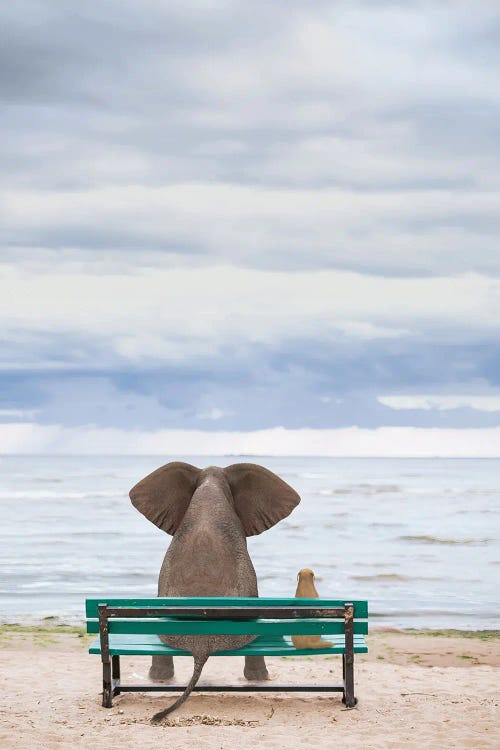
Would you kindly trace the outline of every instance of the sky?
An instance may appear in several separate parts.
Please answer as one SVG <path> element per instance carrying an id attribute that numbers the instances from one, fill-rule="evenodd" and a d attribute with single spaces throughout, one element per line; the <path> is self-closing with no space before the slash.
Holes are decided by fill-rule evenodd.
<path id="1" fill-rule="evenodd" d="M 107 0 L 85 4 L 73 0 L 19 0 L 0 9 L 0 452 L 252 453 L 261 454 L 500 456 L 500 88 L 500 8 L 496 2 L 355 0 L 334 2 L 178 0 Z"/>

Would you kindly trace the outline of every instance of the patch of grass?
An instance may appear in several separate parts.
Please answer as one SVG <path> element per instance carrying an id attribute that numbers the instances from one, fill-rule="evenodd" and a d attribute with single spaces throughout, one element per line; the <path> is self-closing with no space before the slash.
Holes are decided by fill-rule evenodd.
<path id="1" fill-rule="evenodd" d="M 408 634 L 420 636 L 445 637 L 477 639 L 483 641 L 495 641 L 500 639 L 500 630 L 477 630 L 471 631 L 452 629 L 439 629 L 435 630 L 417 629 L 407 629 L 400 632 L 403 634 Z"/>
<path id="2" fill-rule="evenodd" d="M 53 643 L 57 643 L 57 638 L 52 637 L 52 633 L 35 633 L 33 636 L 33 642 L 38 646 L 45 647 Z"/>
<path id="3" fill-rule="evenodd" d="M 53 635 L 57 635 L 61 633 L 72 634 L 77 635 L 77 637 L 82 638 L 87 635 L 85 627 L 79 626 L 57 625 L 21 625 L 16 623 L 0 625 L 0 637 L 14 633 L 38 634 Z"/>
<path id="4" fill-rule="evenodd" d="M 289 655 L 285 656 L 280 656 L 279 658 L 286 661 L 291 660 L 307 660 L 311 661 L 314 660 L 314 657 L 307 655 Z"/>

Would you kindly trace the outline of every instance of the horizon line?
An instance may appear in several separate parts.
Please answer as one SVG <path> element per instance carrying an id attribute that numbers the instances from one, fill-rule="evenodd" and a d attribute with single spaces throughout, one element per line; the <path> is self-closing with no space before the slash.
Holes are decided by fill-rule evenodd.
<path id="1" fill-rule="evenodd" d="M 406 456 L 396 455 L 349 455 L 303 454 L 305 455 L 293 454 L 235 453 L 184 453 L 180 454 L 170 453 L 135 453 L 131 452 L 119 453 L 109 453 L 105 452 L 97 453 L 84 452 L 80 453 L 62 453 L 54 452 L 46 453 L 28 452 L 20 453 L 0 452 L 0 460 L 5 457 L 65 457 L 69 458 L 88 457 L 154 457 L 163 455 L 178 458 L 185 456 L 197 458 L 216 457 L 224 457 L 237 458 L 241 457 L 264 458 L 279 458 L 312 459 L 322 458 L 331 460 L 344 459 L 379 460 L 500 460 L 500 454 L 496 456 L 442 456 L 438 455 L 426 456 L 410 455 Z"/>

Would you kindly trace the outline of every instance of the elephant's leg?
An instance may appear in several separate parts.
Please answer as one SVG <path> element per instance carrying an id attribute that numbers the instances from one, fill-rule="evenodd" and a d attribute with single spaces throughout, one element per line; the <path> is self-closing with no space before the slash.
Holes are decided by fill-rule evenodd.
<path id="1" fill-rule="evenodd" d="M 270 680 L 264 657 L 260 656 L 246 656 L 245 659 L 244 675 L 247 680 L 255 681 Z"/>
<path id="2" fill-rule="evenodd" d="M 171 679 L 174 675 L 174 664 L 172 656 L 152 656 L 152 663 L 149 672 L 149 679 L 156 681 L 165 681 Z"/>

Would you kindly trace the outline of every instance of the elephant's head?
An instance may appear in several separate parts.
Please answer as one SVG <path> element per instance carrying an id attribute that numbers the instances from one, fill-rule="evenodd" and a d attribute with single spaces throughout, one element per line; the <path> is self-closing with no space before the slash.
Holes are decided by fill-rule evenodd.
<path id="1" fill-rule="evenodd" d="M 215 480 L 224 485 L 223 489 L 226 494 L 229 489 L 235 511 L 241 522 L 246 536 L 253 536 L 261 533 L 289 515 L 301 500 L 295 490 L 272 472 L 256 464 L 244 463 L 234 464 L 223 469 L 211 468 L 203 470 L 183 462 L 171 462 L 154 471 L 134 486 L 130 491 L 130 497 L 133 505 L 150 521 L 169 534 L 174 534 L 180 525 L 198 486 L 212 473 Z"/>

